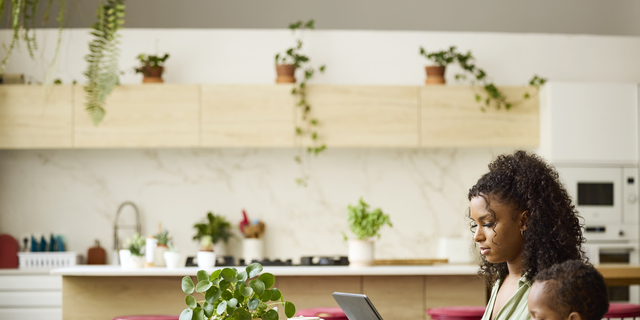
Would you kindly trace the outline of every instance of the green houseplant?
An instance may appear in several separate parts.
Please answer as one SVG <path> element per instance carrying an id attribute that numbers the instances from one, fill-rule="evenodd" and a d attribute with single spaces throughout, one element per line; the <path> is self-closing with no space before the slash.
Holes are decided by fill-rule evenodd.
<path id="1" fill-rule="evenodd" d="M 348 220 L 351 231 L 356 235 L 356 239 L 350 240 L 348 244 L 348 253 L 350 266 L 355 268 L 372 266 L 374 262 L 374 245 L 373 238 L 380 238 L 379 229 L 386 225 L 393 226 L 388 215 L 383 212 L 379 207 L 369 211 L 370 206 L 361 197 L 357 205 L 348 205 Z M 348 236 L 344 235 L 345 240 L 348 240 Z"/>
<path id="2" fill-rule="evenodd" d="M 203 270 L 197 271 L 197 283 L 194 283 L 190 276 L 186 276 L 182 279 L 181 288 L 187 294 L 185 301 L 187 308 L 181 312 L 179 320 L 198 320 L 221 319 L 250 320 L 254 319 L 271 320 L 278 320 L 279 316 L 276 307 L 279 305 L 284 307 L 286 318 L 294 317 L 296 309 L 293 303 L 285 300 L 280 290 L 276 288 L 272 288 L 275 282 L 274 274 L 266 273 L 259 274 L 264 270 L 259 263 L 254 263 L 247 266 L 245 270 L 240 272 L 235 268 L 218 269 L 210 274 Z M 194 296 L 197 292 L 202 296 L 199 301 Z"/>
<path id="3" fill-rule="evenodd" d="M 458 52 L 455 46 L 451 46 L 448 50 L 428 53 L 423 47 L 420 47 L 420 54 L 437 64 L 444 67 L 449 64 L 457 63 L 464 72 L 455 75 L 455 80 L 469 80 L 473 86 L 481 90 L 474 95 L 476 102 L 480 103 L 481 110 L 484 111 L 488 108 L 493 106 L 498 110 L 503 108 L 507 110 L 531 97 L 531 92 L 525 92 L 520 100 L 509 100 L 487 76 L 487 73 L 482 69 L 476 66 L 475 59 L 470 51 L 464 54 Z M 547 80 L 535 75 L 529 80 L 529 85 L 537 91 Z M 441 80 L 439 80 L 437 74 L 433 80 L 429 80 L 432 76 L 427 68 L 427 84 L 440 83 L 444 83 L 444 75 L 445 69 L 442 69 Z"/>
<path id="4" fill-rule="evenodd" d="M 143 83 L 163 83 L 162 75 L 164 71 L 164 62 L 169 58 L 169 54 L 165 54 L 164 56 L 160 56 L 141 54 L 137 56 L 137 58 L 141 65 L 134 69 L 136 73 L 143 73 Z"/>
<path id="5" fill-rule="evenodd" d="M 164 229 L 164 230 L 160 229 L 160 231 L 155 236 L 157 241 L 157 245 L 154 251 L 153 263 L 155 267 L 166 267 L 166 262 L 163 254 L 169 250 L 168 246 L 170 239 L 169 235 L 168 230 Z"/>
<path id="6" fill-rule="evenodd" d="M 215 266 L 216 255 L 213 246 L 221 241 L 226 244 L 231 236 L 231 226 L 224 216 L 216 215 L 211 212 L 207 212 L 206 221 L 194 224 L 194 228 L 197 232 L 192 239 L 200 242 L 200 250 L 197 254 L 198 266 L 202 268 L 209 268 Z"/>
<path id="7" fill-rule="evenodd" d="M 130 253 L 130 262 L 129 266 L 132 268 L 140 268 L 144 267 L 145 260 L 144 253 L 142 250 L 146 243 L 146 239 L 136 232 L 135 234 L 126 240 L 125 244 L 128 249 Z"/>

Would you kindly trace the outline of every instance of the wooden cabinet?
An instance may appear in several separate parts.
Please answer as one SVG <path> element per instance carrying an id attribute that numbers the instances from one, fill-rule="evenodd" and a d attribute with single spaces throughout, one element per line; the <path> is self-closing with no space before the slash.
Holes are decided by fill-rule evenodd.
<path id="1" fill-rule="evenodd" d="M 419 92 L 418 87 L 402 86 L 349 86 L 318 85 L 309 87 L 307 98 L 312 107 L 312 118 L 319 119 L 318 134 L 321 142 L 330 147 L 418 147 L 418 102 Z"/>
<path id="2" fill-rule="evenodd" d="M 81 86 L 76 88 L 74 108 L 75 112 L 75 146 L 80 148 L 113 147 L 194 147 L 198 146 L 200 133 L 199 126 L 200 109 L 199 96 L 200 85 L 146 84 L 144 85 L 125 85 L 116 87 L 107 100 L 105 108 L 106 114 L 104 121 L 95 127 L 85 109 L 85 93 Z"/>
<path id="3" fill-rule="evenodd" d="M 476 93 L 472 87 L 466 86 L 423 86 L 421 90 L 421 147 L 483 147 L 487 146 L 500 147 L 537 147 L 539 138 L 538 109 L 538 98 L 534 89 L 527 87 L 504 87 L 500 88 L 510 101 L 522 101 L 508 111 L 491 108 L 482 111 L 479 104 L 475 102 L 474 97 Z M 526 100 L 522 100 L 523 94 L 528 91 L 532 93 L 531 98 Z"/>
<path id="4" fill-rule="evenodd" d="M 292 85 L 202 85 L 202 147 L 293 147 L 295 134 L 294 127 L 294 100 L 291 94 Z"/>
<path id="5" fill-rule="evenodd" d="M 72 106 L 74 86 L 64 85 L 49 86 L 45 89 L 40 86 L 10 85 L 0 85 L 0 148 L 7 149 L 63 148 L 73 148 Z"/>

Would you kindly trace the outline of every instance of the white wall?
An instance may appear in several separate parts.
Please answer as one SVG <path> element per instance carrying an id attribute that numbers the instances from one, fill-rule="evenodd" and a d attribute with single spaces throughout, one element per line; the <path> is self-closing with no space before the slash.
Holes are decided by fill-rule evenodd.
<path id="1" fill-rule="evenodd" d="M 306 189 L 295 186 L 297 168 L 292 159 L 297 150 L 289 149 L 48 150 L 0 151 L 0 232 L 18 236 L 35 232 L 57 232 L 67 235 L 70 249 L 84 252 L 97 237 L 109 248 L 112 243 L 112 222 L 118 205 L 125 200 L 133 200 L 142 210 L 145 234 L 154 232 L 159 221 L 169 228 L 179 246 L 188 253 L 196 252 L 198 246 L 190 240 L 193 233 L 191 226 L 209 210 L 224 214 L 235 224 L 240 220 L 240 210 L 245 207 L 251 217 L 264 219 L 267 224 L 267 255 L 274 258 L 295 258 L 307 254 L 345 254 L 347 250 L 340 233 L 347 231 L 346 206 L 361 197 L 390 213 L 395 227 L 384 231 L 375 253 L 382 258 L 418 258 L 435 256 L 438 236 L 468 236 L 467 223 L 464 216 L 467 205 L 466 194 L 495 155 L 511 150 L 471 149 L 438 149 L 422 150 L 400 149 L 334 149 L 330 149 L 312 162 L 312 184 Z M 561 81 L 640 82 L 640 38 L 561 35 L 425 32 L 317 31 L 305 35 L 305 48 L 316 64 L 327 64 L 327 74 L 317 78 L 317 83 L 341 84 L 417 85 L 423 83 L 425 59 L 418 55 L 419 45 L 434 50 L 456 45 L 463 50 L 472 50 L 479 63 L 498 84 L 522 85 L 534 74 Z M 155 40 L 159 39 L 159 53 L 170 52 L 165 80 L 171 83 L 274 83 L 273 55 L 294 43 L 288 30 L 131 29 L 123 31 L 121 68 L 128 71 L 122 78 L 122 83 L 139 83 L 142 76 L 131 73 L 137 53 L 155 53 Z M 65 30 L 58 76 L 67 84 L 73 79 L 83 82 L 88 39 L 88 30 Z M 43 80 L 56 36 L 55 29 L 38 33 L 42 49 L 35 62 L 27 57 L 24 46 L 12 56 L 7 71 L 25 73 L 37 81 Z M 10 37 L 8 31 L 1 30 L 0 39 L 6 42 Z M 241 254 L 235 241 L 230 248 L 235 255 Z M 447 76 L 452 83 L 455 70 L 450 70 Z"/>

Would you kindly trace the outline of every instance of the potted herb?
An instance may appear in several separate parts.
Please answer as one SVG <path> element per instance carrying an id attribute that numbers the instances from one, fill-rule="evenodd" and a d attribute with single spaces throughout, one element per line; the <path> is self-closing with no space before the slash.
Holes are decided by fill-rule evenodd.
<path id="1" fill-rule="evenodd" d="M 129 264 L 124 264 L 125 268 L 127 265 L 129 268 L 136 269 L 143 268 L 145 263 L 145 258 L 142 250 L 146 243 L 145 238 L 136 233 L 134 235 L 126 240 L 125 244 L 127 247 L 130 254 L 130 258 Z"/>
<path id="2" fill-rule="evenodd" d="M 215 260 L 216 256 L 214 252 L 214 245 L 218 243 L 227 243 L 232 234 L 231 233 L 231 226 L 224 216 L 216 215 L 211 212 L 207 213 L 206 221 L 194 224 L 194 227 L 197 232 L 192 239 L 200 242 L 200 250 L 198 253 L 198 266 L 204 268 L 213 267 L 215 264 Z"/>
<path id="3" fill-rule="evenodd" d="M 174 269 L 180 266 L 181 260 L 181 254 L 173 244 L 174 243 L 170 242 L 169 241 L 167 251 L 165 251 L 163 255 L 166 265 L 167 269 Z"/>
<path id="4" fill-rule="evenodd" d="M 143 83 L 163 83 L 162 75 L 164 70 L 164 62 L 168 59 L 169 55 L 168 53 L 161 57 L 153 55 L 139 54 L 137 58 L 142 65 L 135 69 L 136 73 L 143 73 Z"/>
<path id="5" fill-rule="evenodd" d="M 166 265 L 165 259 L 163 254 L 168 251 L 168 244 L 170 239 L 168 234 L 168 230 L 165 229 L 156 234 L 155 237 L 157 241 L 157 246 L 154 253 L 154 266 L 159 267 L 165 267 Z"/>
<path id="6" fill-rule="evenodd" d="M 351 231 L 355 234 L 357 239 L 348 240 L 348 252 L 349 266 L 354 268 L 372 266 L 374 263 L 374 237 L 380 238 L 379 229 L 385 225 L 392 227 L 389 216 L 379 208 L 370 211 L 369 206 L 361 197 L 358 204 L 354 206 L 348 204 L 348 220 Z M 344 234 L 345 240 L 347 240 L 347 236 Z"/>
<path id="7" fill-rule="evenodd" d="M 426 84 L 446 84 L 445 76 L 446 66 L 456 61 L 456 56 L 455 47 L 451 47 L 446 51 L 442 51 L 427 53 L 423 47 L 420 47 L 420 54 L 435 63 L 435 65 L 427 66 L 425 67 L 427 76 Z"/>
<path id="8" fill-rule="evenodd" d="M 286 318 L 294 317 L 296 309 L 293 303 L 285 300 L 280 290 L 276 288 L 272 288 L 275 282 L 274 274 L 266 273 L 259 274 L 264 270 L 259 263 L 254 263 L 247 266 L 245 270 L 240 272 L 235 268 L 229 268 L 219 269 L 210 274 L 203 270 L 197 271 L 197 283 L 194 283 L 190 276 L 186 276 L 182 279 L 181 288 L 187 294 L 185 301 L 187 307 L 180 315 L 179 320 L 202 320 L 225 319 L 248 320 L 256 319 L 269 320 L 279 320 L 279 315 L 275 306 L 283 306 Z M 193 294 L 201 295 L 200 299 L 196 299 Z"/>

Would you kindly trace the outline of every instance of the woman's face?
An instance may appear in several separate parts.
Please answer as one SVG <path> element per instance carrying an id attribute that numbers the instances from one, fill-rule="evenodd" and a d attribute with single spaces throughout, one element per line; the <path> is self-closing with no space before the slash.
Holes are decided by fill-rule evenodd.
<path id="1" fill-rule="evenodd" d="M 525 219 L 523 214 L 514 212 L 513 206 L 499 202 L 494 198 L 490 198 L 490 204 L 488 207 L 484 197 L 478 196 L 471 199 L 470 204 L 470 216 L 473 221 L 474 241 L 478 243 L 481 253 L 489 263 L 495 263 L 510 262 L 520 257 L 523 249 L 524 241 L 521 231 L 526 229 L 526 225 L 520 226 L 522 219 Z"/>

